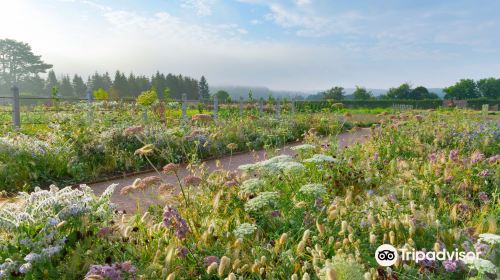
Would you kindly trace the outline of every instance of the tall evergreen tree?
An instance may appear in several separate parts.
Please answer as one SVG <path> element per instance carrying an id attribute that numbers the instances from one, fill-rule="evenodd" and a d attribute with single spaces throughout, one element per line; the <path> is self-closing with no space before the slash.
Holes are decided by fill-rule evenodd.
<path id="1" fill-rule="evenodd" d="M 117 97 L 123 98 L 126 97 L 131 97 L 129 85 L 127 79 L 125 75 L 119 71 L 116 71 L 112 87 L 113 87 L 113 92 L 116 92 Z"/>
<path id="2" fill-rule="evenodd" d="M 54 71 L 52 70 L 51 69 L 48 73 L 48 75 L 45 84 L 45 94 L 48 96 L 50 96 L 52 92 L 53 88 L 59 88 L 60 86 Z"/>
<path id="3" fill-rule="evenodd" d="M 199 93 L 199 98 L 201 99 L 208 100 L 210 97 L 209 86 L 204 76 L 203 75 L 200 79 L 198 87 Z"/>
<path id="4" fill-rule="evenodd" d="M 86 96 L 87 87 L 82 79 L 83 78 L 75 74 L 73 77 L 72 83 L 74 91 L 75 96 L 79 97 L 80 98 L 85 98 Z"/>
<path id="5" fill-rule="evenodd" d="M 62 97 L 74 97 L 74 92 L 73 87 L 71 83 L 70 77 L 67 75 L 66 75 L 62 77 L 59 91 Z"/>

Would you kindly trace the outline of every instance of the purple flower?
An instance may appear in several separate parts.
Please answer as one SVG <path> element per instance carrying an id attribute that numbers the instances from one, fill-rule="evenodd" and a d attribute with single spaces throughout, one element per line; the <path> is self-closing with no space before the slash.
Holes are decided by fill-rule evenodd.
<path id="1" fill-rule="evenodd" d="M 184 258 L 186 257 L 188 253 L 188 249 L 187 248 L 183 246 L 179 246 L 178 248 L 177 246 L 176 253 L 177 251 L 177 256 L 180 258 Z"/>
<path id="2" fill-rule="evenodd" d="M 211 264 L 215 262 L 215 263 L 219 263 L 219 258 L 216 256 L 208 256 L 204 258 L 204 264 L 205 266 L 209 266 Z"/>
<path id="3" fill-rule="evenodd" d="M 474 244 L 474 247 L 476 252 L 480 257 L 484 257 L 489 252 L 490 248 L 490 246 L 489 245 L 478 242 Z"/>
<path id="4" fill-rule="evenodd" d="M 445 180 L 445 183 L 449 184 L 450 183 L 451 183 L 454 178 L 453 176 L 447 176 Z"/>
<path id="5" fill-rule="evenodd" d="M 175 235 L 176 235 L 178 239 L 183 240 L 186 236 L 189 231 L 189 227 L 187 223 L 181 216 L 177 210 L 173 207 L 169 205 L 167 205 L 164 210 L 164 215 L 163 224 L 165 227 L 175 231 Z"/>
<path id="6" fill-rule="evenodd" d="M 489 175 L 489 171 L 488 170 L 485 170 L 481 171 L 478 175 L 478 176 L 483 177 L 487 177 Z"/>
<path id="7" fill-rule="evenodd" d="M 470 162 L 473 164 L 474 164 L 484 159 L 484 154 L 480 153 L 479 151 L 475 151 L 471 156 L 470 158 Z"/>
<path id="8" fill-rule="evenodd" d="M 371 189 L 367 191 L 367 195 L 370 196 L 374 194 L 374 190 L 371 190 Z"/>
<path id="9" fill-rule="evenodd" d="M 100 229 L 97 234 L 98 237 L 102 237 L 106 236 L 110 234 L 112 230 L 110 227 L 104 227 Z"/>
<path id="10" fill-rule="evenodd" d="M 480 192 L 478 195 L 479 200 L 484 203 L 485 201 L 486 203 L 489 199 L 488 194 L 484 192 Z"/>
<path id="11" fill-rule="evenodd" d="M 488 158 L 488 163 L 492 164 L 495 163 L 500 160 L 500 154 L 497 154 Z"/>
<path id="12" fill-rule="evenodd" d="M 122 280 L 122 272 L 125 272 L 129 274 L 132 274 L 136 272 L 136 269 L 130 261 L 128 261 L 121 263 L 117 263 L 110 265 L 92 265 L 86 275 L 86 277 L 93 275 L 101 276 L 107 279 L 114 280 Z"/>
<path id="13" fill-rule="evenodd" d="M 451 260 L 445 260 L 444 262 L 443 260 L 443 265 L 446 271 L 448 272 L 452 272 L 456 271 L 457 267 L 457 263 Z"/>
<path id="14" fill-rule="evenodd" d="M 274 210 L 271 212 L 271 216 L 275 218 L 276 218 L 281 216 L 281 212 L 278 210 Z"/>
<path id="15" fill-rule="evenodd" d="M 322 208 L 324 204 L 323 205 L 323 200 L 321 198 L 317 198 L 315 201 L 315 207 L 320 208 Z"/>
<path id="16" fill-rule="evenodd" d="M 436 153 L 432 153 L 428 155 L 428 158 L 431 163 L 435 163 L 437 160 L 437 155 Z"/>
<path id="17" fill-rule="evenodd" d="M 377 153 L 375 153 L 373 157 L 373 160 L 376 161 L 379 159 L 379 154 Z"/>
<path id="18" fill-rule="evenodd" d="M 449 153 L 449 159 L 452 161 L 458 161 L 459 151 L 456 149 L 452 150 Z"/>

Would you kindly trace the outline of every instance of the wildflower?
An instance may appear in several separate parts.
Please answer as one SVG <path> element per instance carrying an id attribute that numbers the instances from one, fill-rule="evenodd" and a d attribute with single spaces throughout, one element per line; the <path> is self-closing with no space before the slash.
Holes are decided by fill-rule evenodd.
<path id="1" fill-rule="evenodd" d="M 238 147 L 239 146 L 235 143 L 230 143 L 226 146 L 229 150 L 233 151 L 231 150 L 236 150 Z"/>
<path id="2" fill-rule="evenodd" d="M 42 249 L 42 254 L 49 257 L 60 252 L 62 249 L 62 247 L 60 246 L 49 246 L 49 247 Z"/>
<path id="3" fill-rule="evenodd" d="M 432 153 L 428 155 L 428 158 L 431 163 L 435 163 L 437 160 L 437 155 L 436 153 Z"/>
<path id="4" fill-rule="evenodd" d="M 230 263 L 231 261 L 229 257 L 225 256 L 224 255 L 221 259 L 218 269 L 218 276 L 221 277 L 225 272 L 228 267 L 229 269 Z"/>
<path id="5" fill-rule="evenodd" d="M 164 210 L 163 219 L 163 224 L 165 227 L 175 231 L 175 234 L 177 238 L 181 240 L 185 239 L 186 236 L 189 231 L 189 227 L 187 223 L 181 216 L 177 210 L 171 206 L 167 205 Z"/>
<path id="6" fill-rule="evenodd" d="M 152 144 L 147 144 L 141 148 L 137 149 L 134 154 L 135 155 L 146 156 L 152 154 L 154 150 L 154 145 Z"/>
<path id="7" fill-rule="evenodd" d="M 486 177 L 489 176 L 489 171 L 487 170 L 482 170 L 482 171 L 478 173 L 478 176 L 482 177 Z"/>
<path id="8" fill-rule="evenodd" d="M 497 154 L 488 158 L 488 163 L 492 164 L 497 162 L 500 161 L 500 154 Z"/>
<path id="9" fill-rule="evenodd" d="M 104 227 L 100 229 L 97 234 L 98 237 L 103 237 L 109 235 L 112 231 L 113 230 L 109 227 Z"/>
<path id="10" fill-rule="evenodd" d="M 489 199 L 488 194 L 485 192 L 480 192 L 478 195 L 479 200 L 484 203 L 488 201 Z"/>
<path id="11" fill-rule="evenodd" d="M 337 162 L 337 160 L 331 156 L 320 154 L 316 154 L 311 157 L 311 158 L 304 160 L 304 162 L 311 163 L 332 163 Z"/>
<path id="12" fill-rule="evenodd" d="M 134 185 L 129 185 L 124 187 L 120 190 L 120 194 L 125 195 L 134 191 L 135 190 Z"/>
<path id="13" fill-rule="evenodd" d="M 189 176 L 184 177 L 182 181 L 184 185 L 189 186 L 198 186 L 202 181 L 202 179 L 196 176 L 192 175 L 187 175 Z"/>
<path id="14" fill-rule="evenodd" d="M 196 114 L 192 116 L 192 120 L 195 121 L 211 121 L 213 119 L 211 115 L 205 114 Z"/>
<path id="15" fill-rule="evenodd" d="M 445 179 L 445 183 L 449 184 L 450 183 L 453 181 L 454 177 L 452 176 L 447 176 Z"/>
<path id="16" fill-rule="evenodd" d="M 28 262 L 29 263 L 25 263 L 19 267 L 19 271 L 21 274 L 25 274 L 32 270 L 32 264 Z"/>
<path id="17" fill-rule="evenodd" d="M 493 245 L 500 244 L 500 235 L 492 234 L 488 233 L 484 233 L 479 235 L 479 240 L 487 243 Z"/>
<path id="18" fill-rule="evenodd" d="M 484 159 L 484 154 L 480 153 L 482 152 L 476 151 L 471 155 L 470 160 L 470 161 L 473 165 L 474 164 Z"/>
<path id="19" fill-rule="evenodd" d="M 179 167 L 179 165 L 174 163 L 170 163 L 166 165 L 163 168 L 163 172 L 166 174 L 174 173 L 178 171 Z"/>
<path id="20" fill-rule="evenodd" d="M 204 258 L 204 266 L 208 266 L 213 263 L 214 263 L 218 264 L 220 260 L 219 259 L 217 256 L 208 256 Z"/>
<path id="21" fill-rule="evenodd" d="M 187 248 L 183 246 L 179 246 L 176 248 L 177 256 L 181 258 L 185 258 L 187 256 L 188 252 L 189 252 Z"/>
<path id="22" fill-rule="evenodd" d="M 170 192 L 175 189 L 175 186 L 173 184 L 169 183 L 162 183 L 158 188 L 158 193 L 162 194 L 166 194 L 166 193 Z"/>
<path id="23" fill-rule="evenodd" d="M 30 254 L 29 252 L 29 254 L 25 256 L 24 260 L 27 262 L 32 263 L 38 261 L 41 257 L 41 255 L 36 253 L 31 252 Z"/>
<path id="24" fill-rule="evenodd" d="M 496 267 L 491 261 L 479 258 L 473 258 L 469 259 L 467 258 L 464 260 L 465 264 L 466 264 L 474 268 L 480 273 L 485 273 L 496 274 L 497 267 L 496 269 Z"/>
<path id="25" fill-rule="evenodd" d="M 444 261 L 443 262 L 443 266 L 447 272 L 455 272 L 457 268 L 457 263 L 455 261 L 451 260 L 446 260 Z"/>
<path id="26" fill-rule="evenodd" d="M 449 152 L 449 156 L 448 156 L 451 161 L 456 161 L 454 162 L 458 161 L 459 151 L 456 149 L 454 149 Z"/>
<path id="27" fill-rule="evenodd" d="M 304 194 L 310 196 L 317 197 L 325 195 L 327 192 L 324 186 L 320 184 L 306 184 L 301 187 L 299 191 Z"/>
<path id="28" fill-rule="evenodd" d="M 135 188 L 143 190 L 147 188 L 157 184 L 157 183 L 161 182 L 161 178 L 157 176 L 150 176 L 143 178 L 135 187 Z"/>
<path id="29" fill-rule="evenodd" d="M 228 187 L 233 187 L 238 185 L 238 182 L 235 180 L 229 180 L 231 181 L 227 181 L 223 184 Z"/>
<path id="30" fill-rule="evenodd" d="M 240 225 L 233 231 L 233 232 L 237 239 L 238 238 L 243 238 L 244 236 L 251 235 L 254 233 L 257 228 L 258 227 L 254 224 L 244 223 Z"/>
<path id="31" fill-rule="evenodd" d="M 246 211 L 253 212 L 257 212 L 273 204 L 279 197 L 277 192 L 263 192 L 258 194 L 255 198 L 253 198 L 245 203 L 244 207 Z"/>
<path id="32" fill-rule="evenodd" d="M 291 147 L 290 150 L 299 151 L 304 151 L 313 150 L 317 147 L 316 146 L 309 144 L 301 144 L 303 145 L 299 145 Z"/>
<path id="33" fill-rule="evenodd" d="M 129 127 L 123 130 L 123 136 L 128 136 L 138 134 L 142 132 L 143 132 L 144 128 L 141 126 L 131 126 L 133 127 Z"/>
<path id="34" fill-rule="evenodd" d="M 243 193 L 251 194 L 256 193 L 265 185 L 265 181 L 262 180 L 257 178 L 253 178 L 245 181 L 241 184 L 240 189 Z"/>

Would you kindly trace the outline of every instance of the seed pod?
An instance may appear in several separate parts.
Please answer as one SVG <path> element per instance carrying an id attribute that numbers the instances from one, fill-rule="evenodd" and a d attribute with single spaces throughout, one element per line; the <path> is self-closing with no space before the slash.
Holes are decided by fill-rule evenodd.
<path id="1" fill-rule="evenodd" d="M 303 242 L 307 242 L 309 238 L 311 233 L 310 230 L 305 230 L 303 234 L 302 240 Z"/>
<path id="2" fill-rule="evenodd" d="M 337 279 L 336 274 L 334 270 L 330 268 L 327 268 L 326 271 L 326 279 L 329 280 L 335 280 Z"/>
<path id="3" fill-rule="evenodd" d="M 223 276 L 226 269 L 227 268 L 229 268 L 230 264 L 230 258 L 223 256 L 220 261 L 220 264 L 218 268 L 218 276 L 221 277 Z"/>
<path id="4" fill-rule="evenodd" d="M 346 232 L 348 228 L 348 224 L 347 221 L 342 221 L 341 224 L 341 231 L 345 233 Z"/>
<path id="5" fill-rule="evenodd" d="M 226 279 L 229 280 L 237 280 L 236 275 L 234 273 L 230 273 Z"/>
<path id="6" fill-rule="evenodd" d="M 167 280 L 174 280 L 175 278 L 176 273 L 175 272 L 171 272 L 173 273 L 170 273 L 166 279 Z"/>
<path id="7" fill-rule="evenodd" d="M 305 248 L 305 244 L 306 245 L 304 241 L 300 241 L 298 245 L 297 246 L 297 250 L 296 250 L 298 254 L 302 254 Z"/>
<path id="8" fill-rule="evenodd" d="M 212 274 L 216 272 L 218 268 L 218 264 L 215 262 L 214 262 L 210 264 L 207 269 L 207 274 Z"/>
<path id="9" fill-rule="evenodd" d="M 288 237 L 287 233 L 283 233 L 280 238 L 279 240 L 279 244 L 283 246 L 285 243 Z"/>
<path id="10" fill-rule="evenodd" d="M 303 275 L 302 280 L 310 280 L 310 277 L 308 273 L 306 271 Z"/>

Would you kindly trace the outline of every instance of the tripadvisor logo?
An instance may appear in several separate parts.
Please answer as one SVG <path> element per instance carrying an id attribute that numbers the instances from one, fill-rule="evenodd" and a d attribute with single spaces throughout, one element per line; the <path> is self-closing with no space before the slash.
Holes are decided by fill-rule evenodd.
<path id="1" fill-rule="evenodd" d="M 444 250 L 438 252 L 432 251 L 427 252 L 421 251 L 415 251 L 414 249 L 410 251 L 405 249 L 397 249 L 393 246 L 389 244 L 383 244 L 377 248 L 375 254 L 375 258 L 378 264 L 382 266 L 391 266 L 395 264 L 399 258 L 403 261 L 414 261 L 417 263 L 424 260 L 433 260 L 431 261 L 440 260 L 438 261 L 452 260 L 456 261 L 459 260 L 463 261 L 468 260 L 478 259 L 480 257 L 474 252 L 459 252 L 457 248 L 456 250 L 451 252 Z"/>

